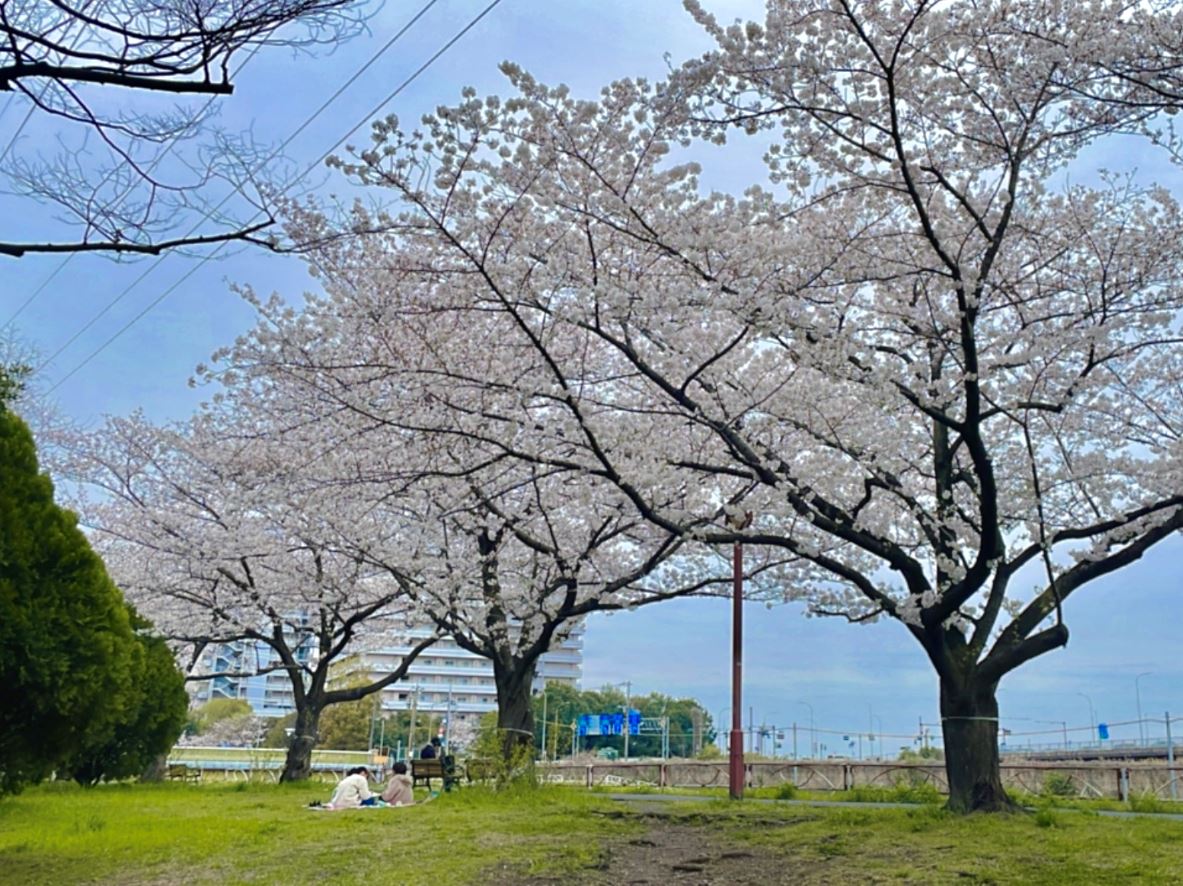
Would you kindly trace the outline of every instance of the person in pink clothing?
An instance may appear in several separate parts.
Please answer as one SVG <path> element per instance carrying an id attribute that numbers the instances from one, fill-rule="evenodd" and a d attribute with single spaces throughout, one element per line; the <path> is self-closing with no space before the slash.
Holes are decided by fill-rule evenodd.
<path id="1" fill-rule="evenodd" d="M 413 780 L 407 773 L 407 765 L 403 762 L 396 762 L 393 767 L 393 773 L 386 787 L 380 796 L 383 801 L 392 806 L 414 805 L 413 788 Z"/>

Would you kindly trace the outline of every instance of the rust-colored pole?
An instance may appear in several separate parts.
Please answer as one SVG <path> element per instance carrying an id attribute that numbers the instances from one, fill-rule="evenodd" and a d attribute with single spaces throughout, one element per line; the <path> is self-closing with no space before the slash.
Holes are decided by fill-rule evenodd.
<path id="1" fill-rule="evenodd" d="M 729 792 L 731 799 L 742 799 L 744 788 L 744 766 L 742 720 L 742 613 L 743 591 L 743 558 L 742 543 L 736 542 L 733 549 L 732 672 L 732 707 L 729 762 Z"/>

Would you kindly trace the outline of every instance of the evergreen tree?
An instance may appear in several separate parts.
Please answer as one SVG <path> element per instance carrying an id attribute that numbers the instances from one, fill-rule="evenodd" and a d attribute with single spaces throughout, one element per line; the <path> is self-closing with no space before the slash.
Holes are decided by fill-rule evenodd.
<path id="1" fill-rule="evenodd" d="M 102 728 L 88 733 L 82 749 L 71 761 L 68 768 L 72 778 L 86 787 L 101 781 L 125 778 L 142 773 L 157 755 L 168 753 L 183 729 L 187 718 L 188 696 L 184 687 L 184 677 L 178 669 L 172 652 L 164 640 L 146 633 L 151 625 L 128 606 L 129 617 L 136 634 L 133 651 L 131 688 L 119 717 Z"/>
<path id="2" fill-rule="evenodd" d="M 0 402 L 0 794 L 16 792 L 26 784 L 39 781 L 78 752 L 87 735 L 106 728 L 123 710 L 130 685 L 134 642 L 122 597 L 70 513 L 54 504 L 51 480 L 39 473 L 33 438 L 24 423 L 6 407 L 7 399 Z"/>

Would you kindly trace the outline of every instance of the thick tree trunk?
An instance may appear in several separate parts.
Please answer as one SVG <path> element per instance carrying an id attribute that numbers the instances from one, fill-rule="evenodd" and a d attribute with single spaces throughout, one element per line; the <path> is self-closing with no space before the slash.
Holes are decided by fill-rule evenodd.
<path id="1" fill-rule="evenodd" d="M 531 692 L 535 669 L 534 663 L 526 664 L 516 661 L 505 667 L 494 659 L 494 676 L 498 699 L 498 727 L 501 738 L 503 759 L 509 766 L 533 759 L 534 733 L 534 720 L 532 708 Z"/>
<path id="2" fill-rule="evenodd" d="M 291 742 L 287 754 L 284 768 L 280 780 L 284 782 L 307 780 L 311 774 L 311 754 L 318 741 L 318 726 L 321 710 L 319 706 L 306 705 L 298 710 Z"/>
<path id="3" fill-rule="evenodd" d="M 982 811 L 1014 811 L 1019 808 L 1008 796 L 1002 786 L 998 745 L 998 709 L 996 697 L 996 684 L 971 679 L 955 686 L 942 680 L 940 700 L 945 751 L 945 762 L 949 788 L 948 809 L 963 813 Z"/>

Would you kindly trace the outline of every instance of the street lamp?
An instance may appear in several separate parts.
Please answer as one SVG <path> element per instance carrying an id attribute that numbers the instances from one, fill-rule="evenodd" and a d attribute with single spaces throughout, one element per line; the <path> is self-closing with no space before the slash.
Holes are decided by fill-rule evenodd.
<path id="1" fill-rule="evenodd" d="M 1137 712 L 1139 735 L 1139 746 L 1144 746 L 1146 742 L 1141 703 L 1140 700 L 1140 691 L 1139 682 L 1142 677 L 1152 675 L 1153 672 L 1142 672 L 1137 675 L 1135 679 L 1135 689 Z"/>
<path id="2" fill-rule="evenodd" d="M 808 707 L 810 718 L 810 759 L 816 759 L 817 755 L 817 748 L 814 724 L 814 710 L 812 705 L 808 702 L 798 700 L 796 704 Z"/>
<path id="3" fill-rule="evenodd" d="M 544 762 L 548 759 L 547 750 L 547 685 L 544 680 L 541 691 L 535 691 L 535 695 L 541 694 L 543 703 L 541 738 L 541 755 Z"/>
<path id="4" fill-rule="evenodd" d="M 1090 735 L 1089 744 L 1091 744 L 1096 735 L 1096 721 L 1094 708 L 1090 696 L 1083 692 L 1075 693 L 1085 698 L 1089 705 L 1090 717 Z"/>
<path id="5" fill-rule="evenodd" d="M 612 685 L 625 687 L 626 691 L 626 698 L 624 715 L 623 733 L 624 737 L 623 748 L 623 759 L 627 760 L 629 756 L 629 717 L 631 701 L 631 681 L 624 681 Z"/>

